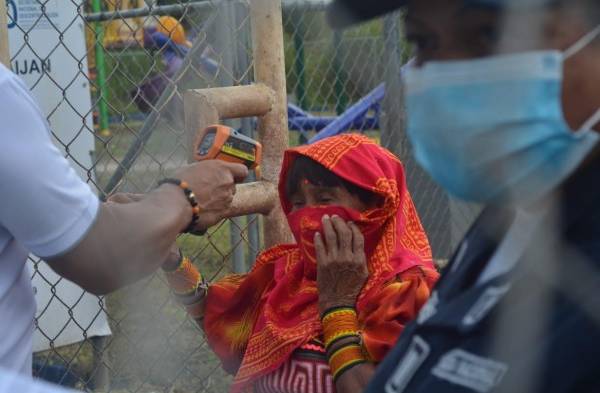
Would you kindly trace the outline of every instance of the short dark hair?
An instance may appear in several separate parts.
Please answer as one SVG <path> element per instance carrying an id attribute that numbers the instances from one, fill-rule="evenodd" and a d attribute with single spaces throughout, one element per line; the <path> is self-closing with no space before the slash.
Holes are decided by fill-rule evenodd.
<path id="1" fill-rule="evenodd" d="M 301 182 L 305 180 L 316 186 L 329 187 L 342 187 L 351 194 L 356 196 L 365 204 L 370 206 L 376 203 L 379 199 L 378 195 L 372 192 L 362 188 L 338 176 L 316 161 L 308 157 L 299 154 L 294 160 L 288 171 L 285 182 L 285 192 L 288 200 L 299 191 Z"/>
<path id="2" fill-rule="evenodd" d="M 573 7 L 574 3 L 579 3 L 586 10 L 586 14 L 591 25 L 594 26 L 600 24 L 600 2 L 597 0 L 579 0 L 575 1 L 571 0 L 549 0 L 548 4 L 551 6 L 560 7 Z"/>

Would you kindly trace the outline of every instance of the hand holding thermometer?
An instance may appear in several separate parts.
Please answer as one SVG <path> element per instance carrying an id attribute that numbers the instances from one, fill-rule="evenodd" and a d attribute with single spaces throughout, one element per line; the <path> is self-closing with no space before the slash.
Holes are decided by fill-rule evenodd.
<path id="1" fill-rule="evenodd" d="M 233 128 L 221 125 L 213 125 L 208 127 L 198 134 L 195 145 L 194 152 L 194 159 L 198 161 L 213 159 L 217 159 L 228 162 L 239 163 L 247 166 L 250 170 L 255 169 L 259 178 L 260 163 L 262 156 L 262 145 L 258 142 L 240 133 Z"/>

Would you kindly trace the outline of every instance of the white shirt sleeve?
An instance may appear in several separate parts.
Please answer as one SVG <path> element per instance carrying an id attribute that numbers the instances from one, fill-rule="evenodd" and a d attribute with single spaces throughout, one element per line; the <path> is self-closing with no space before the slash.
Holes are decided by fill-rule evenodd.
<path id="1" fill-rule="evenodd" d="M 99 206 L 99 201 L 88 185 L 79 178 L 75 171 L 52 142 L 48 125 L 39 107 L 21 80 L 5 69 L 0 69 L 0 159 L 0 226 L 5 227 L 16 240 L 22 244 L 31 252 L 41 257 L 55 256 L 64 253 L 76 245 L 83 237 L 94 222 Z"/>

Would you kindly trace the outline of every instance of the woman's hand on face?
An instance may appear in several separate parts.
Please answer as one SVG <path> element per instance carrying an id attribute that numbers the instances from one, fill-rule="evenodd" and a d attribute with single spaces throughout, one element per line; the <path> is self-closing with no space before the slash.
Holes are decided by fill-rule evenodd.
<path id="1" fill-rule="evenodd" d="M 353 223 L 347 223 L 338 216 L 323 216 L 323 235 L 317 233 L 314 239 L 317 263 L 317 285 L 319 293 L 319 308 L 321 313 L 332 307 L 343 306 L 354 306 L 358 296 L 369 275 L 364 248 L 364 238 L 357 226 Z"/>

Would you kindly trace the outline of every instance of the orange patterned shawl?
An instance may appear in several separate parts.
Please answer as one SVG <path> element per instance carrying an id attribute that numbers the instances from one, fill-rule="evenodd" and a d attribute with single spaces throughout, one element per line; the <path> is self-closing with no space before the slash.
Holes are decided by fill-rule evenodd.
<path id="1" fill-rule="evenodd" d="M 366 351 L 374 362 L 380 361 L 394 344 L 406 323 L 412 319 L 429 296 L 431 287 L 437 278 L 428 241 L 406 187 L 403 167 L 397 158 L 368 138 L 353 134 L 329 138 L 315 144 L 287 150 L 284 158 L 279 189 L 283 210 L 289 215 L 290 207 L 284 191 L 286 175 L 296 155 L 304 155 L 320 163 L 337 175 L 363 188 L 373 191 L 384 198 L 384 206 L 361 214 L 363 221 L 382 225 L 382 234 L 368 260 L 370 276 L 358 299 L 357 308 Z M 210 287 L 206 303 L 204 327 L 210 346 L 220 358 L 225 369 L 236 374 L 231 392 L 250 391 L 255 380 L 277 369 L 291 356 L 292 352 L 312 339 L 320 337 L 321 329 L 317 306 L 318 295 L 314 276 L 306 273 L 311 270 L 297 245 L 283 245 L 269 249 L 261 254 L 251 272 L 245 275 L 228 276 Z"/>

